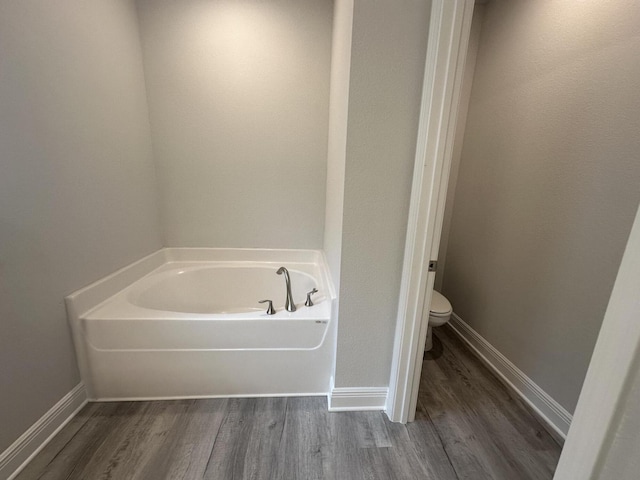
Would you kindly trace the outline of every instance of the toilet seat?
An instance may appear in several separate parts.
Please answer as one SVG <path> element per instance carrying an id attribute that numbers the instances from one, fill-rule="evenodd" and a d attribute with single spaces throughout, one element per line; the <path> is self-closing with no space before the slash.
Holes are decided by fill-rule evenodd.
<path id="1" fill-rule="evenodd" d="M 431 301 L 430 310 L 430 316 L 437 317 L 446 317 L 452 314 L 452 307 L 449 301 L 443 295 L 438 292 L 434 290 Z"/>
<path id="2" fill-rule="evenodd" d="M 452 312 L 452 307 L 448 299 L 434 289 L 431 300 L 428 324 L 427 333 L 424 350 L 427 351 L 431 350 L 433 345 L 432 334 L 432 327 L 438 327 L 447 323 L 450 319 Z"/>

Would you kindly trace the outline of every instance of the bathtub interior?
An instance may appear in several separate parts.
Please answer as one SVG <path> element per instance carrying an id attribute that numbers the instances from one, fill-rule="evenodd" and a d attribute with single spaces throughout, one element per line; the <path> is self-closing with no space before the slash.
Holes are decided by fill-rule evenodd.
<path id="1" fill-rule="evenodd" d="M 288 318 L 330 320 L 330 303 L 334 294 L 326 279 L 322 264 L 286 261 L 274 262 L 212 260 L 188 261 L 168 261 L 121 290 L 85 313 L 82 317 L 89 320 L 106 319 L 154 319 L 169 318 L 202 319 L 231 319 L 236 320 L 265 318 L 281 319 Z M 286 286 L 284 277 L 275 273 L 280 266 L 287 266 L 290 275 L 292 293 L 297 309 L 293 314 L 284 310 Z M 267 306 L 258 302 L 267 299 L 272 300 L 277 314 L 270 316 L 266 315 Z M 305 308 L 306 294 L 315 288 L 319 291 L 312 296 L 314 306 Z"/>
<path id="2" fill-rule="evenodd" d="M 127 293 L 127 301 L 142 308 L 183 313 L 222 314 L 235 314 L 267 310 L 257 302 L 266 299 L 272 300 L 274 308 L 278 311 L 284 309 L 285 289 L 284 277 L 276 275 L 277 268 L 270 264 L 255 264 L 250 266 L 240 262 L 214 262 L 193 264 L 188 262 L 173 262 L 149 278 L 149 284 L 134 285 Z M 319 286 L 313 275 L 290 265 L 289 270 L 293 297 L 298 307 L 303 307 L 306 293 Z M 316 303 L 324 300 L 324 294 L 313 296 Z"/>

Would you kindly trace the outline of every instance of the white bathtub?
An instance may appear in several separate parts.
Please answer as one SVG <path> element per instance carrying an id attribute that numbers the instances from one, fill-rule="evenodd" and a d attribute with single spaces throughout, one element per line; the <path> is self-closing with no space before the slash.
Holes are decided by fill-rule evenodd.
<path id="1" fill-rule="evenodd" d="M 66 301 L 81 373 L 91 399 L 103 400 L 237 396 L 323 395 L 328 392 L 335 348 L 335 337 L 331 320 L 331 305 L 335 296 L 322 253 L 318 251 L 241 249 L 163 249 L 67 297 Z M 275 274 L 280 265 L 289 270 L 297 312 L 286 312 L 283 307 L 286 293 L 284 276 Z M 258 300 L 273 299 L 276 315 L 266 315 L 266 304 L 258 304 Z M 304 306 L 306 292 L 318 288 L 311 307 Z"/>

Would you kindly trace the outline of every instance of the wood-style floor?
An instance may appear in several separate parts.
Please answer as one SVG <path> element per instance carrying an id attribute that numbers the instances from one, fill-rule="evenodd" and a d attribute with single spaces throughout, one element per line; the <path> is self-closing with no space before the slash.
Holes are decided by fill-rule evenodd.
<path id="1" fill-rule="evenodd" d="M 561 449 L 522 404 L 511 396 L 499 381 L 447 330 L 440 327 L 433 351 L 425 357 L 416 421 L 407 425 L 391 423 L 382 412 L 328 413 L 325 398 L 213 399 L 145 402 L 94 403 L 88 405 L 38 454 L 16 480 L 41 479 L 124 480 L 129 479 L 170 480 L 187 479 L 323 479 L 349 480 L 368 479 L 432 479 L 437 480 L 482 479 L 551 479 Z"/>

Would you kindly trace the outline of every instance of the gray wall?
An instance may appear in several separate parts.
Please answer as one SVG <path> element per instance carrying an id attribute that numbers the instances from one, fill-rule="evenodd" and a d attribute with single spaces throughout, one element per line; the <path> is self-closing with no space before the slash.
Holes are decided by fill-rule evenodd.
<path id="1" fill-rule="evenodd" d="M 333 2 L 329 0 L 253 0 L 240 2 L 235 0 L 138 0 L 138 7 L 155 156 L 159 177 L 164 238 L 166 246 L 322 248 L 325 202 L 331 37 Z"/>
<path id="2" fill-rule="evenodd" d="M 0 0 L 0 407 L 0 452 L 4 450 L 80 381 L 62 298 L 67 294 L 161 247 L 144 82 L 135 11 L 128 0 L 97 0 L 89 2 L 77 0 Z"/>
<path id="3" fill-rule="evenodd" d="M 486 4 L 457 185 L 442 290 L 450 299 L 457 314 L 570 412 L 574 410 L 640 196 L 640 135 L 640 35 L 640 8 L 635 0 L 604 2 L 519 2 L 496 0 Z"/>
<path id="4" fill-rule="evenodd" d="M 446 269 L 446 256 L 455 197 L 456 186 L 462 152 L 468 109 L 472 88 L 484 10 L 484 5 L 476 3 L 474 7 L 472 22 L 461 90 L 459 108 L 448 185 L 438 256 L 438 267 L 434 287 L 438 291 L 442 290 L 444 273 Z"/>
<path id="5" fill-rule="evenodd" d="M 419 0 L 373 2 L 365 0 L 356 0 L 353 21 L 347 132 L 339 319 L 335 385 L 339 387 L 388 386 L 396 319 L 414 159 L 429 21 L 430 2 Z"/>

